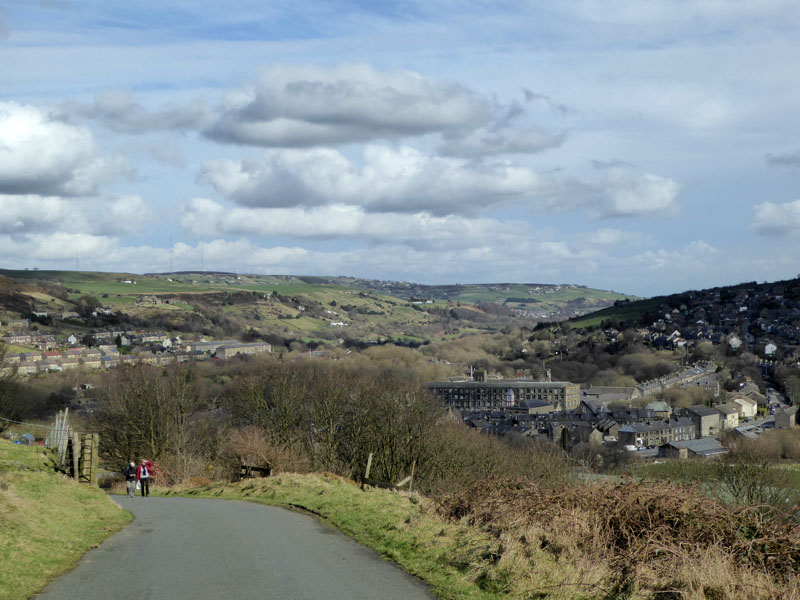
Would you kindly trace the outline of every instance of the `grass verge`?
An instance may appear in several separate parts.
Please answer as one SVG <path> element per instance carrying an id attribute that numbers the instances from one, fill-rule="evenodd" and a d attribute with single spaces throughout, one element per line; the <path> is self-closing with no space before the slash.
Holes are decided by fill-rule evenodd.
<path id="1" fill-rule="evenodd" d="M 419 577 L 431 585 L 435 594 L 442 599 L 490 599 L 508 597 L 497 586 L 492 572 L 499 549 L 497 540 L 487 533 L 463 524 L 446 522 L 438 516 L 430 500 L 418 495 L 369 488 L 363 491 L 351 481 L 332 475 L 282 474 L 271 478 L 245 481 L 237 484 L 215 484 L 201 487 L 168 490 L 165 494 L 243 500 L 308 511 L 399 565 L 408 572 Z"/>
<path id="2" fill-rule="evenodd" d="M 38 446 L 28 447 L 18 446 L 0 439 L 0 600 L 20 600 L 29 598 L 57 576 L 70 569 L 83 554 L 129 523 L 132 517 L 96 487 L 78 483 L 46 469 L 45 462 L 40 459 L 42 448 Z"/>
<path id="3" fill-rule="evenodd" d="M 374 489 L 360 490 L 353 482 L 333 475 L 282 474 L 271 478 L 172 490 L 168 494 L 252 501 L 307 510 L 429 583 L 439 598 L 629 599 L 754 600 L 781 598 L 799 600 L 800 527 L 772 522 L 751 509 L 731 509 L 698 493 L 696 488 L 666 484 L 609 483 L 545 486 L 530 482 L 508 482 L 488 480 L 462 492 L 441 496 L 435 500 L 415 495 Z"/>

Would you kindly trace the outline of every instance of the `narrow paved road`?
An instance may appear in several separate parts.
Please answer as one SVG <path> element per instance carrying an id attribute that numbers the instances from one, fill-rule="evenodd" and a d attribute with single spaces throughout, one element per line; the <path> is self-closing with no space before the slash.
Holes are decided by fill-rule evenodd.
<path id="1" fill-rule="evenodd" d="M 252 503 L 209 499 L 114 497 L 120 504 L 136 516 L 130 526 L 84 557 L 77 568 L 56 580 L 35 598 L 51 600 L 182 600 L 240 600 L 259 599 L 318 600 L 431 599 L 426 586 L 373 552 L 313 518 L 281 509 Z"/>

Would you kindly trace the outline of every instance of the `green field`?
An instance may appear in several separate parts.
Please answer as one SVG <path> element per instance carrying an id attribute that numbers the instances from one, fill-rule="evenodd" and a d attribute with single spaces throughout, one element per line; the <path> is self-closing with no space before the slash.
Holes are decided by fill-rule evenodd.
<path id="1" fill-rule="evenodd" d="M 617 320 L 621 322 L 636 320 L 642 316 L 645 312 L 656 310 L 661 303 L 663 299 L 647 299 L 609 307 L 592 313 L 588 315 L 571 320 L 570 323 L 576 327 L 588 327 L 601 325 L 603 321 L 612 320 Z"/>

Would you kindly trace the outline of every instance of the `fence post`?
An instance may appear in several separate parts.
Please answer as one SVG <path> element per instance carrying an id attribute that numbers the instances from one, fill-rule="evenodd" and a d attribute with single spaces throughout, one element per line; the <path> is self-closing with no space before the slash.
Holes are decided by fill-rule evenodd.
<path id="1" fill-rule="evenodd" d="M 87 433 L 82 435 L 81 455 L 80 466 L 80 482 L 87 482 L 91 483 L 92 438 L 92 434 Z"/>
<path id="2" fill-rule="evenodd" d="M 416 460 L 413 460 L 412 464 L 410 477 L 409 482 L 409 492 L 412 491 L 413 485 L 413 481 L 416 463 Z"/>
<path id="3" fill-rule="evenodd" d="M 91 473 L 90 477 L 91 477 L 90 481 L 93 485 L 97 485 L 97 476 L 99 457 L 99 433 L 93 433 L 92 436 Z"/>
<path id="4" fill-rule="evenodd" d="M 58 454 L 58 459 L 59 467 L 63 469 L 66 456 L 68 433 L 68 412 L 69 408 L 65 408 L 63 419 L 61 423 L 61 428 L 59 433 Z"/>
<path id="5" fill-rule="evenodd" d="M 373 457 L 373 453 L 371 451 L 368 456 L 368 459 L 364 477 L 361 484 L 361 489 L 364 490 L 365 482 L 368 480 L 371 468 L 372 461 Z"/>
<path id="6" fill-rule="evenodd" d="M 57 441 L 57 433 L 59 429 L 60 422 L 62 411 L 59 411 L 56 416 L 55 420 L 45 441 L 45 447 L 49 449 L 56 447 Z"/>
<path id="7" fill-rule="evenodd" d="M 364 479 L 368 479 L 370 474 L 372 461 L 373 459 L 373 453 L 369 452 L 368 458 Z"/>
<path id="8" fill-rule="evenodd" d="M 81 446 L 80 436 L 78 432 L 73 431 L 71 436 L 72 440 L 72 469 L 73 477 L 76 481 L 80 479 L 80 468 Z"/>

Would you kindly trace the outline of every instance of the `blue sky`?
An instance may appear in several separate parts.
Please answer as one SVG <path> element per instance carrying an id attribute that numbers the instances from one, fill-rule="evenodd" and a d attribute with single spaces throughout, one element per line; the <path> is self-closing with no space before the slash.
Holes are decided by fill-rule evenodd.
<path id="1" fill-rule="evenodd" d="M 795 277 L 800 271 L 800 88 L 800 5 L 793 1 L 767 0 L 756 3 L 712 1 L 438 2 L 134 2 L 0 1 L 0 264 L 5 267 L 147 272 L 200 269 L 200 243 L 206 268 L 250 273 L 340 275 L 434 283 L 499 282 L 574 283 L 646 296 L 720 285 Z"/>

